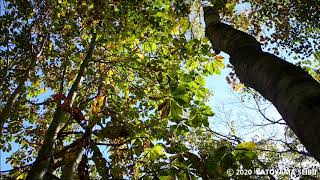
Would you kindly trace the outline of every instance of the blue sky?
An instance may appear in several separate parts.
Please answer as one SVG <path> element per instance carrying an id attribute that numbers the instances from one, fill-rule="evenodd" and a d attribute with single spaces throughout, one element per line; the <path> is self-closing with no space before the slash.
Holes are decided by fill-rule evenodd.
<path id="1" fill-rule="evenodd" d="M 230 72 L 230 68 L 226 68 L 221 71 L 221 75 L 217 75 L 211 76 L 206 78 L 206 85 L 213 93 L 209 103 L 213 110 L 217 115 L 211 118 L 210 125 L 211 128 L 226 134 L 230 131 L 230 127 L 226 126 L 228 122 L 230 126 L 231 121 L 234 121 L 235 128 L 236 128 L 239 136 L 243 137 L 249 141 L 253 138 L 260 136 L 269 136 L 275 133 L 279 134 L 283 133 L 283 129 L 279 126 L 270 126 L 262 128 L 260 127 L 252 127 L 253 123 L 250 121 L 254 121 L 255 124 L 259 124 L 266 123 L 260 113 L 255 110 L 256 104 L 253 99 L 249 99 L 242 103 L 239 98 L 244 95 L 241 91 L 237 92 L 233 90 L 230 84 L 228 84 L 225 78 Z M 265 113 L 270 119 L 277 120 L 281 118 L 278 112 L 273 105 L 272 105 L 267 108 Z M 222 54 L 225 58 L 226 65 L 229 61 L 229 56 L 223 52 Z M 226 119 L 220 116 L 230 116 Z"/>

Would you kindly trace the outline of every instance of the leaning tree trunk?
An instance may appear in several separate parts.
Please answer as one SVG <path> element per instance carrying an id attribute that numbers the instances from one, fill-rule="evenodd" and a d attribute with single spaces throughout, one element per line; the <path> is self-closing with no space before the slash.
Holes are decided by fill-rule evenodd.
<path id="1" fill-rule="evenodd" d="M 44 138 L 44 142 L 39 151 L 36 160 L 33 164 L 25 180 L 42 180 L 44 176 L 47 172 L 49 165 L 49 160 L 54 156 L 53 147 L 56 140 L 59 132 L 61 129 L 61 121 L 65 115 L 64 109 L 57 108 L 54 113 L 52 122 L 47 130 Z M 81 82 L 86 72 L 87 67 L 92 57 L 93 53 L 96 43 L 96 32 L 94 34 L 85 58 L 80 66 L 80 68 L 77 76 L 71 87 L 67 96 L 67 99 L 70 101 L 69 106 L 72 107 L 74 101 L 77 94 L 77 91 L 81 84 Z"/>
<path id="2" fill-rule="evenodd" d="M 262 51 L 260 43 L 253 37 L 245 33 L 235 29 L 226 24 L 219 22 L 219 17 L 214 8 L 206 7 L 204 11 L 206 27 L 206 35 L 214 47 L 227 53 L 230 55 L 230 62 L 234 67 L 236 73 L 240 80 L 248 86 L 254 89 L 267 99 L 272 102 L 288 125 L 313 157 L 320 162 L 320 130 L 317 129 L 320 128 L 320 84 L 311 76 L 301 68 L 271 54 Z"/>

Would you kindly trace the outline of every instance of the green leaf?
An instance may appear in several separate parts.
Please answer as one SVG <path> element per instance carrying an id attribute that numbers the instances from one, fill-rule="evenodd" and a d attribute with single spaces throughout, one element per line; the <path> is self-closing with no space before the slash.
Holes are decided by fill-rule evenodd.
<path id="1" fill-rule="evenodd" d="M 211 111 L 213 110 L 208 106 L 205 105 L 201 107 L 200 110 L 201 111 L 203 115 L 209 116 L 213 116 L 215 114 Z"/>
<path id="2" fill-rule="evenodd" d="M 192 97 L 191 97 L 187 94 L 183 94 L 185 95 L 176 95 L 173 97 L 175 101 L 176 100 L 181 106 L 189 105 L 189 103 Z"/>
<path id="3" fill-rule="evenodd" d="M 195 69 L 200 65 L 199 61 L 192 61 L 192 62 L 189 66 L 189 70 L 191 70 Z"/>
<path id="4" fill-rule="evenodd" d="M 173 147 L 166 147 L 166 152 L 171 154 L 175 154 L 178 150 L 177 148 Z"/>
<path id="5" fill-rule="evenodd" d="M 160 178 L 158 179 L 163 180 L 171 180 L 176 178 L 173 176 L 160 176 Z"/>
<path id="6" fill-rule="evenodd" d="M 164 17 L 166 14 L 162 12 L 158 12 L 153 16 L 156 17 Z"/>
<path id="7" fill-rule="evenodd" d="M 227 146 L 223 146 L 219 148 L 214 151 L 214 158 L 213 156 L 214 159 L 219 160 L 228 152 L 229 148 Z"/>
<path id="8" fill-rule="evenodd" d="M 170 102 L 171 107 L 170 110 L 170 114 L 174 121 L 175 120 L 180 120 L 182 116 L 183 112 L 182 108 L 180 106 L 176 101 L 172 100 Z"/>
<path id="9" fill-rule="evenodd" d="M 257 149 L 257 147 L 256 143 L 249 141 L 250 142 L 245 142 L 241 143 L 236 146 L 237 149 L 244 149 L 251 150 L 252 151 Z"/>
<path id="10" fill-rule="evenodd" d="M 149 41 L 148 41 L 144 43 L 142 47 L 143 50 L 150 53 L 150 52 L 154 52 L 157 48 L 156 43 Z"/>
<path id="11" fill-rule="evenodd" d="M 183 124 L 182 124 L 178 126 L 177 129 L 179 132 L 180 133 L 186 135 L 184 134 L 190 132 L 189 128 L 187 128 L 189 127 Z"/>
<path id="12" fill-rule="evenodd" d="M 149 152 L 149 157 L 151 161 L 153 161 L 157 159 L 159 159 L 165 155 L 165 152 L 163 146 L 159 144 L 156 144 Z"/>
<path id="13" fill-rule="evenodd" d="M 204 67 L 206 71 L 207 71 L 209 75 L 213 75 L 215 72 L 215 65 L 213 61 L 211 61 L 207 63 Z"/>
<path id="14" fill-rule="evenodd" d="M 247 158 L 252 160 L 256 158 L 257 156 L 258 155 L 254 152 L 250 151 L 246 151 L 244 154 Z"/>
<path id="15" fill-rule="evenodd" d="M 206 82 L 204 78 L 204 77 L 201 76 L 197 76 L 195 82 L 199 84 L 201 86 L 205 86 Z"/>

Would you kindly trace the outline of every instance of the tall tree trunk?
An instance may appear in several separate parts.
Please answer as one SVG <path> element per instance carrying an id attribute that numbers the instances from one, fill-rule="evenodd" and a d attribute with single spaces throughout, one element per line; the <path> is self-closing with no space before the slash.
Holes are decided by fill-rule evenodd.
<path id="1" fill-rule="evenodd" d="M 301 68 L 271 54 L 262 51 L 260 43 L 253 37 L 245 33 L 235 29 L 230 26 L 223 23 L 219 22 L 219 16 L 215 9 L 210 7 L 205 7 L 204 12 L 206 27 L 206 35 L 214 47 L 227 53 L 230 55 L 230 62 L 233 66 L 237 75 L 243 83 L 259 92 L 263 96 L 267 99 L 272 102 L 288 125 L 313 157 L 320 162 L 320 132 L 318 129 L 320 126 L 320 84 L 311 76 Z"/>
<path id="2" fill-rule="evenodd" d="M 54 155 L 52 149 L 54 149 L 53 146 L 59 132 L 61 128 L 61 121 L 65 115 L 65 113 L 62 109 L 58 108 L 55 110 L 54 115 L 52 122 L 46 132 L 44 143 L 41 147 L 38 153 L 36 160 L 29 173 L 26 179 L 29 180 L 41 180 L 46 173 L 49 166 L 49 158 Z M 86 56 L 81 65 L 77 76 L 71 87 L 67 96 L 67 99 L 70 100 L 70 106 L 73 106 L 72 105 L 77 93 L 77 89 L 78 89 L 85 74 L 88 65 L 91 59 L 95 45 L 96 39 L 96 34 L 94 34 L 89 48 L 86 54 Z"/>

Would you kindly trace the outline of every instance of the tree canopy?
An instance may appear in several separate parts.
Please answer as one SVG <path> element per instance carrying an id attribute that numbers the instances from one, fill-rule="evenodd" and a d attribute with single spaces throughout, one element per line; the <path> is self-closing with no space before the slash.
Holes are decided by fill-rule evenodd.
<path id="1" fill-rule="evenodd" d="M 258 149 L 267 145 L 236 139 L 224 138 L 209 128 L 209 120 L 214 114 L 207 102 L 211 94 L 206 87 L 205 77 L 219 73 L 224 67 L 224 59 L 217 50 L 213 50 L 209 41 L 204 35 L 203 23 L 200 16 L 202 2 L 181 0 L 130 0 L 126 1 L 114 0 L 77 1 L 73 0 L 44 1 L 6 0 L 1 2 L 0 23 L 0 113 L 0 151 L 11 153 L 6 162 L 14 168 L 0 173 L 14 179 L 88 179 L 92 178 L 113 179 L 199 179 L 226 178 L 231 175 L 226 171 L 231 168 L 235 170 L 241 167 L 248 169 L 256 167 L 264 168 L 271 165 L 259 160 L 261 153 Z M 308 6 L 302 6 L 298 0 L 294 6 L 285 3 L 278 5 L 294 14 L 290 18 L 297 19 L 292 25 L 292 31 L 278 33 L 284 38 L 273 37 L 278 43 L 290 46 L 292 51 L 301 54 L 301 47 L 307 49 L 305 55 L 310 55 L 309 50 L 314 46 L 304 45 L 306 38 L 311 36 L 316 41 L 319 37 L 317 15 L 308 20 L 305 11 Z M 275 22 L 276 32 L 284 29 L 280 11 L 271 8 L 259 1 L 250 1 L 257 14 L 252 19 L 239 21 L 235 5 L 244 2 L 232 1 L 214 1 L 222 6 L 226 17 L 230 16 L 230 21 L 242 28 L 249 29 L 252 24 L 256 31 L 261 31 L 268 22 Z M 318 4 L 310 2 L 312 7 L 319 8 Z M 294 46 L 292 42 L 298 42 L 300 46 Z M 233 174 L 239 178 L 247 177 Z M 295 37 L 294 32 L 302 35 Z M 314 57 L 319 60 L 317 53 Z"/>

